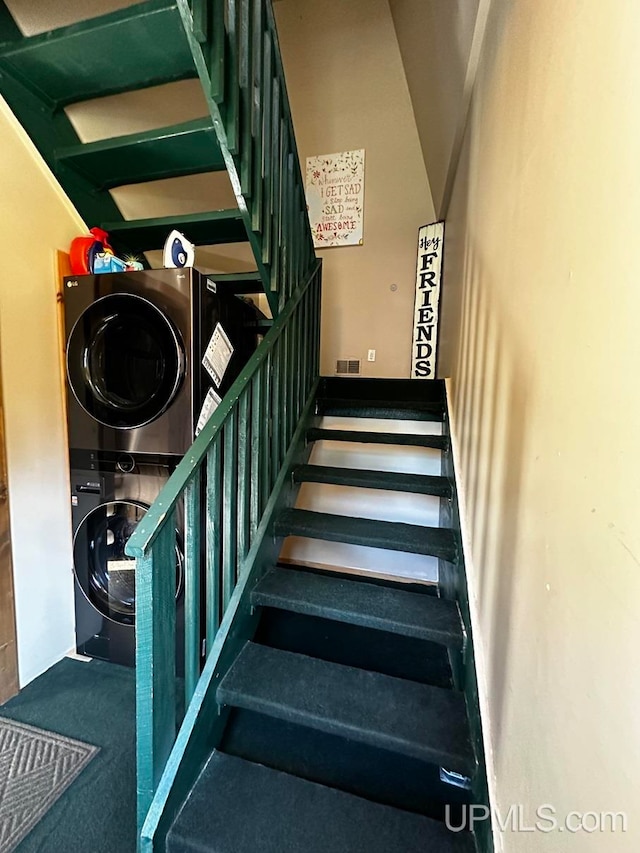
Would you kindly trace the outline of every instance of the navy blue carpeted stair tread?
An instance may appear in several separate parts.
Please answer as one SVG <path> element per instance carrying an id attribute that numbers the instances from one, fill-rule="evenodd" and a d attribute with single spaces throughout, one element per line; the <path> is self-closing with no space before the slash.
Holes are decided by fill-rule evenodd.
<path id="1" fill-rule="evenodd" d="M 451 529 L 431 527 L 314 512 L 300 509 L 285 509 L 277 516 L 274 529 L 275 535 L 285 537 L 291 535 L 329 541 L 335 541 L 384 549 L 434 556 L 447 561 L 456 561 L 457 549 L 455 535 Z"/>
<path id="2" fill-rule="evenodd" d="M 442 422 L 444 415 L 444 407 L 442 403 L 426 402 L 407 402 L 391 400 L 364 399 L 353 400 L 338 398 L 326 398 L 317 400 L 317 414 L 353 417 Z"/>
<path id="3" fill-rule="evenodd" d="M 376 629 L 402 635 L 441 643 L 451 647 L 461 648 L 463 641 L 462 625 L 457 603 L 444 599 L 337 578 L 290 569 L 277 568 L 270 571 L 258 584 L 250 596 L 253 605 L 270 607 Z"/>
<path id="4" fill-rule="evenodd" d="M 186 803 L 170 831 L 167 841 L 168 853 L 328 853 L 471 853 L 476 850 L 472 835 L 451 833 L 443 824 L 425 817 L 382 805 L 214 750 Z"/>
<path id="5" fill-rule="evenodd" d="M 259 644 L 347 666 L 448 689 L 453 689 L 453 675 L 450 662 L 451 650 L 444 644 L 381 631 L 373 628 L 297 613 L 293 611 L 266 607 L 262 611 L 254 641 Z"/>
<path id="6" fill-rule="evenodd" d="M 448 498 L 452 498 L 452 485 L 447 477 L 407 473 L 370 470 L 305 464 L 296 466 L 293 470 L 294 482 L 311 482 L 374 489 L 407 492 L 430 495 Z"/>
<path id="7" fill-rule="evenodd" d="M 419 382 L 409 379 L 388 379 L 357 377 L 344 377 L 332 376 L 320 378 L 317 395 L 319 399 L 340 399 L 352 402 L 359 400 L 394 400 L 403 404 L 415 402 L 422 403 L 431 402 L 444 404 L 446 397 L 444 380 L 431 380 L 427 382 Z"/>
<path id="8" fill-rule="evenodd" d="M 308 443 L 323 440 L 405 446 L 415 446 L 447 451 L 450 445 L 448 437 L 440 435 L 431 435 L 388 433 L 369 431 L 358 431 L 323 428 L 309 428 L 306 435 Z"/>
<path id="9" fill-rule="evenodd" d="M 443 782 L 439 767 L 404 755 L 375 747 L 243 709 L 233 709 L 228 718 L 220 751 L 376 802 L 444 821 L 448 813 L 455 826 L 463 825 L 466 817 L 464 805 L 474 801 L 472 792 Z"/>
<path id="10" fill-rule="evenodd" d="M 217 693 L 218 703 L 254 711 L 420 759 L 469 776 L 474 774 L 475 760 L 470 740 L 464 697 L 461 693 L 397 678 L 251 643 L 247 643 L 220 684 Z"/>

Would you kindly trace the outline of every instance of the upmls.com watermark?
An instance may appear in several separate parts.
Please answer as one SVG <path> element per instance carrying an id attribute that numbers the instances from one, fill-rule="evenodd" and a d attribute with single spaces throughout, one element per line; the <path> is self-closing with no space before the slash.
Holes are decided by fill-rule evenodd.
<path id="1" fill-rule="evenodd" d="M 484 804 L 456 806 L 456 818 L 452 818 L 450 805 L 445 806 L 445 822 L 448 829 L 453 832 L 460 832 L 467 829 L 474 830 L 478 824 L 490 819 L 495 827 L 502 832 L 540 832 L 544 833 L 561 832 L 577 833 L 584 832 L 589 834 L 598 833 L 627 832 L 627 814 L 623 812 L 570 812 L 563 817 L 559 816 L 557 808 L 550 804 L 544 804 L 538 807 L 533 818 L 527 815 L 525 807 L 521 804 L 511 805 L 506 813 L 498 809 L 490 809 Z"/>

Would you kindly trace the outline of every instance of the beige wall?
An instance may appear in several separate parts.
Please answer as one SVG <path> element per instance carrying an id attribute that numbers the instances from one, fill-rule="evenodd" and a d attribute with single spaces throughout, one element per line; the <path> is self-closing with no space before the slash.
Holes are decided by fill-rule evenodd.
<path id="1" fill-rule="evenodd" d="M 443 202 L 451 160 L 457 153 L 456 146 L 468 103 L 467 88 L 467 75 L 470 59 L 473 64 L 472 47 L 480 0 L 389 0 L 412 102 L 437 217 L 443 216 Z"/>
<path id="2" fill-rule="evenodd" d="M 361 358 L 364 376 L 409 377 L 417 231 L 419 226 L 434 219 L 433 207 L 400 54 L 387 0 L 356 0 L 332 5 L 331 11 L 323 12 L 316 0 L 282 0 L 275 8 L 302 169 L 307 156 L 365 148 L 364 246 L 327 249 L 318 253 L 324 260 L 321 371 L 333 376 L 337 358 Z M 368 348 L 377 350 L 376 363 L 366 362 Z"/>
<path id="3" fill-rule="evenodd" d="M 640 115 L 638 111 L 640 8 L 635 0 L 604 4 L 596 0 L 494 0 L 461 166 L 448 219 L 444 362 L 451 375 L 452 404 L 472 561 L 471 581 L 477 612 L 477 631 L 498 806 L 522 803 L 530 816 L 540 804 L 554 804 L 561 816 L 570 811 L 627 811 L 628 833 L 525 833 L 504 835 L 503 848 L 510 853 L 636 851 L 640 845 L 638 769 L 640 765 L 640 399 L 637 376 L 640 363 L 638 230 L 640 225 Z"/>
<path id="4" fill-rule="evenodd" d="M 68 250 L 71 239 L 85 228 L 5 104 L 0 99 L 0 219 L 0 257 L 3 271 L 0 281 L 0 327 L 2 382 L 4 391 L 12 540 L 15 584 L 20 682 L 24 685 L 74 647 L 70 503 L 67 468 L 56 310 L 55 249 Z"/>

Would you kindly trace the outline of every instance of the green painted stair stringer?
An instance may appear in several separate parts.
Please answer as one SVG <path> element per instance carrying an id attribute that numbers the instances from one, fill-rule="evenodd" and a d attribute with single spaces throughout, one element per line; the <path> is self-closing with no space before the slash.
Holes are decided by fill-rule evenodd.
<path id="1" fill-rule="evenodd" d="M 191 13 L 186 0 L 177 0 L 219 143 L 273 316 L 277 315 L 316 261 L 309 227 L 303 185 L 272 8 L 270 0 L 229 4 L 225 15 L 224 0 L 211 0 L 210 13 L 204 16 L 204 33 L 195 34 L 191 27 Z M 206 33 L 210 36 L 203 46 L 200 42 Z"/>

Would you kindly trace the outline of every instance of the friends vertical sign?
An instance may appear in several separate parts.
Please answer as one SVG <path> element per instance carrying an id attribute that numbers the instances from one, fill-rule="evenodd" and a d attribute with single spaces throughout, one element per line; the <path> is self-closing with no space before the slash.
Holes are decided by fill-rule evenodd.
<path id="1" fill-rule="evenodd" d="M 434 379 L 436 374 L 436 359 L 443 249 L 444 229 L 444 222 L 436 222 L 420 228 L 418 234 L 418 252 L 416 278 L 416 291 L 411 370 L 411 378 L 420 379 Z"/>

